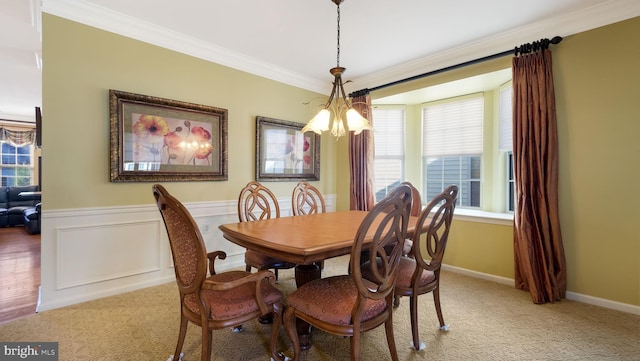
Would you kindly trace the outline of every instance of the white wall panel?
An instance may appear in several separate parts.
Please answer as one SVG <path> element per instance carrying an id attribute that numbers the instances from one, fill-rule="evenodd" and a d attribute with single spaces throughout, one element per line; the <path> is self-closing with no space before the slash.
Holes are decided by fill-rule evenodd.
<path id="1" fill-rule="evenodd" d="M 41 237 L 41 297 L 38 311 L 52 309 L 174 281 L 175 278 L 169 244 L 163 221 L 155 205 L 55 210 L 45 209 L 42 214 Z M 237 200 L 229 201 L 189 203 L 185 205 L 200 228 L 208 251 L 221 250 L 227 253 L 227 259 L 217 261 L 216 270 L 222 272 L 232 269 L 244 269 L 244 249 L 223 238 L 218 225 L 237 222 Z M 283 216 L 290 216 L 290 198 L 280 198 L 279 202 Z M 327 211 L 335 211 L 335 195 L 326 195 Z"/>
<path id="2" fill-rule="evenodd" d="M 107 224 L 98 224 L 89 226 L 69 227 L 60 227 L 57 231 L 57 262 L 58 266 L 57 289 L 79 286 L 85 284 L 105 281 L 160 270 L 161 266 L 160 252 L 160 232 L 164 231 L 162 221 L 149 221 Z"/>

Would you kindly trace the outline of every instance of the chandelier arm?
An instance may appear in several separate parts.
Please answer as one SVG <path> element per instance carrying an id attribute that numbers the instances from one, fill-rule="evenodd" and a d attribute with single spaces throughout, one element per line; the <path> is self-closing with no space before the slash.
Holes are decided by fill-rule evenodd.
<path id="1" fill-rule="evenodd" d="M 335 98 L 337 85 L 336 87 L 335 79 L 334 81 L 331 93 L 325 105 L 325 109 L 330 109 L 331 103 L 332 103 L 334 98 Z M 338 95 L 339 97 L 339 94 Z"/>
<path id="2" fill-rule="evenodd" d="M 347 108 L 351 108 L 352 107 L 351 103 L 348 98 L 344 89 L 342 80 L 341 79 L 340 77 L 339 81 L 339 87 L 340 89 L 338 93 L 339 97 L 340 96 L 340 91 L 342 95 L 342 98 Z"/>

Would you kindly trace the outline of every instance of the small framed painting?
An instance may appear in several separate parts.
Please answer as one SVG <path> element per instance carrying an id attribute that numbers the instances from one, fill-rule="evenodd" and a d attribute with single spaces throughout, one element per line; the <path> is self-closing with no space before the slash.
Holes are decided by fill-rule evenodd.
<path id="1" fill-rule="evenodd" d="M 260 116 L 256 118 L 256 181 L 287 181 L 320 180 L 320 135 L 310 132 L 304 133 L 300 132 L 305 124 Z"/>
<path id="2" fill-rule="evenodd" d="M 111 145 L 110 160 L 110 182 L 204 181 L 214 181 L 227 180 L 227 110 L 210 106 L 196 104 L 114 90 L 109 90 L 110 112 L 110 141 Z"/>

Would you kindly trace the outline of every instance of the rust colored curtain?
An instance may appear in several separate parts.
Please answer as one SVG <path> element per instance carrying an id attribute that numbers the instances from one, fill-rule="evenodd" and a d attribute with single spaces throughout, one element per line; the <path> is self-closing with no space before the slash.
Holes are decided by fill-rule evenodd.
<path id="1" fill-rule="evenodd" d="M 566 264 L 559 219 L 558 194 L 558 143 L 551 53 L 547 48 L 538 52 L 522 55 L 513 59 L 513 149 L 517 206 L 515 212 L 514 223 L 515 283 L 516 288 L 529 291 L 535 304 L 558 301 L 566 295 Z"/>
<path id="2" fill-rule="evenodd" d="M 357 135 L 349 131 L 349 152 L 350 174 L 350 210 L 363 210 L 367 211 L 371 209 L 375 203 L 373 187 L 374 161 L 374 148 L 373 131 L 366 130 Z M 352 106 L 356 110 L 372 124 L 371 105 L 371 100 L 369 95 L 354 97 L 352 100 Z"/>

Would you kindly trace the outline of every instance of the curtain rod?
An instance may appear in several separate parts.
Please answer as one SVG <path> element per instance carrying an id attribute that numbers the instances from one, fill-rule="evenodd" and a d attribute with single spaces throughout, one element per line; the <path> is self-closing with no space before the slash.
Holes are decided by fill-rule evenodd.
<path id="1" fill-rule="evenodd" d="M 555 36 L 550 40 L 546 38 L 530 43 L 523 44 L 514 48 L 514 49 L 479 58 L 461 63 L 436 70 L 395 81 L 371 88 L 367 88 L 355 91 L 349 94 L 350 98 L 366 95 L 373 91 L 403 83 L 419 79 L 440 73 L 475 64 L 512 54 L 514 56 L 526 54 L 549 48 L 549 44 L 559 44 L 563 38 L 559 36 Z"/>

